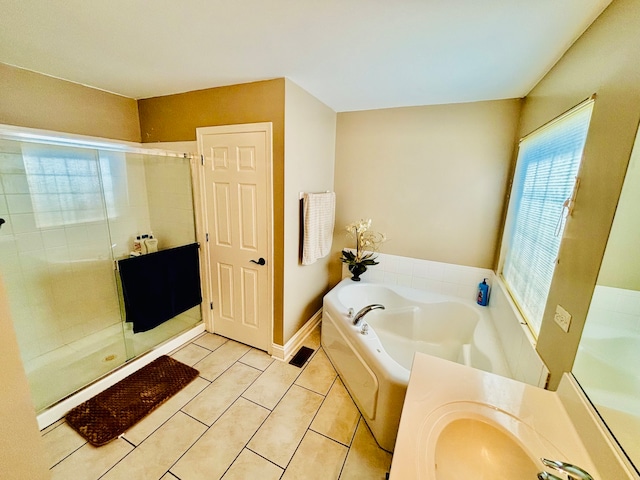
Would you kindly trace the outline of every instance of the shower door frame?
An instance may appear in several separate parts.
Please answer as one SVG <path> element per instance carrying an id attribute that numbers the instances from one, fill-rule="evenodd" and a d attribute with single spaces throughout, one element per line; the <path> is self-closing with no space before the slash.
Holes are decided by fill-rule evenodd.
<path id="1" fill-rule="evenodd" d="M 0 139 L 18 142 L 27 142 L 66 147 L 92 149 L 96 151 L 108 151 L 155 156 L 172 157 L 188 159 L 189 163 L 193 201 L 194 226 L 197 241 L 199 241 L 201 227 L 200 177 L 197 161 L 192 152 L 188 154 L 157 148 L 145 148 L 139 143 L 124 141 L 17 126 L 0 124 Z M 42 429 L 63 417 L 67 411 L 114 384 L 160 356 L 168 353 L 205 331 L 206 317 L 203 301 L 200 306 L 201 322 L 176 337 L 160 343 L 148 351 L 130 359 L 120 366 L 116 367 L 104 376 L 98 378 L 84 387 L 71 393 L 66 397 L 37 414 L 38 427 Z M 200 279 L 204 281 L 204 261 L 200 261 Z M 123 343 L 125 338 L 123 330 Z"/>

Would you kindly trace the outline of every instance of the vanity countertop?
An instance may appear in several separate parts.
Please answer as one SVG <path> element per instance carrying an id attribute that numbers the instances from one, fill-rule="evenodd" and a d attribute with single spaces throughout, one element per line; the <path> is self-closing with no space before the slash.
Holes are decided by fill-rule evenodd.
<path id="1" fill-rule="evenodd" d="M 504 377 L 417 352 L 413 365 L 403 410 L 390 473 L 390 480 L 438 480 L 458 477 L 467 470 L 475 472 L 474 478 L 484 478 L 479 470 L 502 472 L 499 478 L 509 478 L 509 473 L 530 477 L 535 480 L 537 471 L 545 469 L 539 458 L 543 457 L 578 465 L 597 479 L 604 479 L 591 460 L 559 397 L 556 393 Z"/>

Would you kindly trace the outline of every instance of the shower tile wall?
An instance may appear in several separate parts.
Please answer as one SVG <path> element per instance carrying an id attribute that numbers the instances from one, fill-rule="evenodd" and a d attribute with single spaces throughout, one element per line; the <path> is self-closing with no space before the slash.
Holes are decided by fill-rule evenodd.
<path id="1" fill-rule="evenodd" d="M 146 161 L 146 187 L 149 199 L 149 213 L 151 225 L 154 235 L 158 240 L 158 247 L 162 249 L 192 243 L 195 239 L 193 204 L 191 192 L 191 182 L 190 163 L 184 159 L 175 157 L 155 157 Z"/>
<path id="2" fill-rule="evenodd" d="M 113 244 L 113 254 L 116 259 L 127 258 L 133 249 L 133 241 L 136 235 L 151 231 L 151 226 L 146 181 L 146 173 L 145 160 L 141 155 L 128 153 L 126 155 L 112 152 L 101 152 L 101 160 L 106 159 L 109 164 L 117 167 L 112 169 L 112 179 L 111 188 L 114 200 L 113 205 L 106 204 L 109 217 L 109 225 L 111 237 Z M 105 182 L 105 191 L 108 187 L 108 182 Z"/>

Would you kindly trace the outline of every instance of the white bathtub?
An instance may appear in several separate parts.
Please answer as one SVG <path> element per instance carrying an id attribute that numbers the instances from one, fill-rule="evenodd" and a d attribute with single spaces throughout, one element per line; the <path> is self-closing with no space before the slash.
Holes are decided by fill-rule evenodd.
<path id="1" fill-rule="evenodd" d="M 393 451 L 414 353 L 418 351 L 504 376 L 511 377 L 492 322 L 485 307 L 478 306 L 475 302 L 449 296 L 397 286 L 362 282 L 356 283 L 347 278 L 342 281 L 323 298 L 322 346 L 351 394 L 380 446 L 389 451 Z M 350 307 L 356 312 L 369 304 L 382 304 L 386 308 L 369 311 L 359 326 L 354 326 L 347 313 Z M 369 325 L 368 334 L 361 333 L 362 322 Z"/>

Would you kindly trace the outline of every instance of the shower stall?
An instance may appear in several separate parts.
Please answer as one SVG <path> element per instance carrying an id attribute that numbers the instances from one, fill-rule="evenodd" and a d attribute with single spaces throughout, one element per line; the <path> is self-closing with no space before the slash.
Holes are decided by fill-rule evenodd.
<path id="1" fill-rule="evenodd" d="M 117 262 L 131 257 L 137 236 L 152 235 L 157 242 L 148 242 L 149 249 L 162 251 L 196 242 L 191 160 L 187 156 L 108 142 L 86 142 L 72 137 L 60 138 L 37 135 L 0 134 L 0 217 L 5 221 L 0 226 L 0 274 L 6 287 L 10 309 L 36 411 L 42 411 L 126 363 L 200 324 L 202 320 L 199 304 L 147 331 L 136 333 L 127 319 Z"/>

